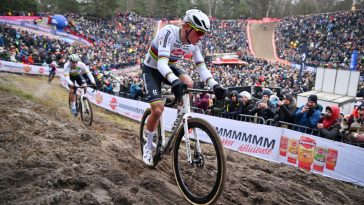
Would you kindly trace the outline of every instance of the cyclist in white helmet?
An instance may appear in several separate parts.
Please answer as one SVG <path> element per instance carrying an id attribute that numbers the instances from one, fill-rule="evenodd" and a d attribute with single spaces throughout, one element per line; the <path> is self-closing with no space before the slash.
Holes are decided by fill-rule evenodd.
<path id="1" fill-rule="evenodd" d="M 193 88 L 193 82 L 190 76 L 182 69 L 175 66 L 175 63 L 186 54 L 192 53 L 194 62 L 202 80 L 206 82 L 213 90 L 217 99 L 223 99 L 226 95 L 226 89 L 221 86 L 214 80 L 212 75 L 206 67 L 200 48 L 198 44 L 205 34 L 210 31 L 211 27 L 209 17 L 201 11 L 196 9 L 187 10 L 184 19 L 183 17 L 184 25 L 180 28 L 173 25 L 166 25 L 158 32 L 152 42 L 148 52 L 146 55 L 142 69 L 146 92 L 148 100 L 151 106 L 152 112 L 147 121 L 147 142 L 143 149 L 143 160 L 145 164 L 149 166 L 153 165 L 152 148 L 152 144 L 159 119 L 162 114 L 164 109 L 164 105 L 162 101 L 161 90 L 161 83 L 164 82 L 172 85 L 172 91 L 176 99 L 181 99 L 183 87 Z"/>
<path id="2" fill-rule="evenodd" d="M 76 89 L 74 89 L 74 82 L 77 82 L 78 85 L 84 87 L 88 84 L 86 84 L 86 80 L 83 78 L 82 73 L 86 73 L 92 84 L 95 85 L 95 80 L 90 71 L 88 67 L 82 62 L 77 54 L 72 54 L 68 57 L 68 61 L 64 64 L 64 75 L 66 78 L 66 80 L 70 89 L 69 92 L 69 99 L 71 103 L 71 111 L 74 116 L 78 115 L 77 114 L 76 103 L 76 98 L 74 94 L 76 91 Z"/>

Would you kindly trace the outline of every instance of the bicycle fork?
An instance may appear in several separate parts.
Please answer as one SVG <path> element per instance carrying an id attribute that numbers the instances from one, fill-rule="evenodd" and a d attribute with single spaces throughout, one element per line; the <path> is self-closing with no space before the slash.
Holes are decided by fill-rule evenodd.
<path id="1" fill-rule="evenodd" d="M 186 149 L 186 154 L 188 163 L 192 165 L 193 164 L 197 164 L 195 165 L 202 166 L 203 164 L 203 159 L 201 154 L 201 150 L 200 143 L 196 128 L 188 128 L 188 118 L 192 117 L 190 115 L 186 115 L 183 117 L 184 133 L 184 138 Z M 195 141 L 194 153 L 192 155 L 191 149 L 191 145 L 190 141 L 191 135 Z"/>

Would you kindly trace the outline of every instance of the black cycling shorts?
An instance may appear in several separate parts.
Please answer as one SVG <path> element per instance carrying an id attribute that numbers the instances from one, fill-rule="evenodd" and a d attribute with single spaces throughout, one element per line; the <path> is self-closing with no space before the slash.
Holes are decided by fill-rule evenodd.
<path id="1" fill-rule="evenodd" d="M 74 83 L 76 82 L 80 87 L 82 84 L 86 84 L 86 81 L 81 74 L 79 74 L 75 76 L 70 76 L 70 80 Z"/>
<path id="2" fill-rule="evenodd" d="M 151 103 L 162 99 L 161 90 L 161 86 L 162 82 L 167 83 L 165 84 L 171 85 L 171 83 L 156 69 L 155 69 L 143 64 L 142 68 L 144 84 L 147 97 L 147 102 Z M 183 74 L 187 73 L 182 69 L 172 65 L 170 67 L 173 73 L 178 77 Z"/>

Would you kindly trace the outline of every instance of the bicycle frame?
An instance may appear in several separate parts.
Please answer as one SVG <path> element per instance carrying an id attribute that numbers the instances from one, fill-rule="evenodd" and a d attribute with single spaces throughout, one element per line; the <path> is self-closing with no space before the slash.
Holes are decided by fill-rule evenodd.
<path id="1" fill-rule="evenodd" d="M 79 92 L 79 96 L 77 93 L 78 91 L 75 91 L 77 92 L 73 94 L 76 95 L 76 101 L 78 100 L 79 102 L 77 103 L 81 103 L 81 105 L 82 111 L 78 110 L 78 112 L 84 112 L 86 108 L 85 108 L 84 104 L 84 100 L 83 100 L 85 96 L 85 94 L 87 91 L 87 87 L 90 87 L 88 86 L 85 87 L 81 86 L 76 86 L 73 88 L 78 89 L 82 90 L 80 91 Z M 88 107 L 87 109 L 89 109 Z"/>
<path id="2" fill-rule="evenodd" d="M 200 91 L 206 92 L 206 90 L 191 89 L 187 89 L 184 94 L 182 98 L 183 105 L 177 109 L 177 116 L 172 127 L 172 133 L 167 143 L 165 141 L 165 130 L 163 120 L 163 114 L 160 118 L 161 129 L 162 145 L 162 152 L 163 154 L 168 153 L 168 155 L 171 151 L 173 147 L 174 143 L 171 142 L 173 142 L 176 135 L 180 130 L 183 127 L 185 135 L 184 137 L 186 145 L 186 152 L 188 157 L 188 161 L 191 165 L 192 163 L 192 158 L 190 148 L 190 134 L 188 126 L 188 119 L 192 117 L 191 111 L 190 108 L 190 97 L 189 92 L 193 91 L 202 92 Z M 197 151 L 201 153 L 199 137 L 196 132 L 195 127 L 192 131 L 192 132 L 196 141 Z"/>

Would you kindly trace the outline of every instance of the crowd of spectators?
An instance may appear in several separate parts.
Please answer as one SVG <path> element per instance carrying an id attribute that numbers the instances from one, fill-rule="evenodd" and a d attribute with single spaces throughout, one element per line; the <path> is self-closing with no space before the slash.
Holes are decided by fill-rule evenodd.
<path id="1" fill-rule="evenodd" d="M 308 49 L 307 64 L 315 66 L 327 67 L 343 69 L 349 69 L 352 54 L 355 50 L 359 53 L 357 61 L 357 70 L 363 71 L 364 69 L 364 10 L 358 10 L 356 11 L 343 11 L 332 13 L 325 13 L 302 16 L 289 16 L 282 19 L 278 24 L 275 31 L 275 38 L 277 51 L 279 58 L 295 63 L 300 64 L 301 56 L 300 50 L 305 43 Z"/>
<path id="2" fill-rule="evenodd" d="M 247 20 L 240 19 L 238 20 L 221 20 L 215 19 L 211 21 L 212 28 L 212 32 L 206 36 L 202 41 L 201 45 L 202 44 L 204 48 L 205 54 L 222 53 L 236 53 L 240 56 L 249 52 L 248 47 L 248 42 L 246 36 L 246 32 L 245 34 L 247 24 Z"/>

